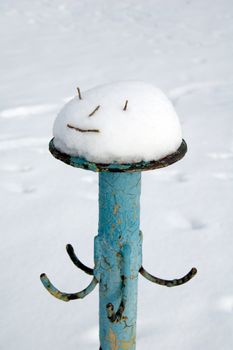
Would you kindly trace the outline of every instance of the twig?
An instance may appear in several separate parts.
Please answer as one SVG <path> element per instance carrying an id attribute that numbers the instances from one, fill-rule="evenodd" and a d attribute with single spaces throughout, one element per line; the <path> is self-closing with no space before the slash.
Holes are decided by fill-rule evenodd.
<path id="1" fill-rule="evenodd" d="M 126 111 L 128 103 L 128 100 L 126 100 L 125 103 L 123 110 Z"/>
<path id="2" fill-rule="evenodd" d="M 68 127 L 77 131 L 82 132 L 100 132 L 100 130 L 98 129 L 83 129 L 76 127 L 73 126 L 69 124 L 67 124 L 67 128 Z"/>
<path id="3" fill-rule="evenodd" d="M 89 115 L 89 117 L 93 116 L 96 111 L 100 108 L 100 105 L 98 105 Z"/>
<path id="4" fill-rule="evenodd" d="M 81 92 L 79 87 L 77 87 L 78 95 L 79 96 L 79 100 L 82 100 L 82 97 Z"/>

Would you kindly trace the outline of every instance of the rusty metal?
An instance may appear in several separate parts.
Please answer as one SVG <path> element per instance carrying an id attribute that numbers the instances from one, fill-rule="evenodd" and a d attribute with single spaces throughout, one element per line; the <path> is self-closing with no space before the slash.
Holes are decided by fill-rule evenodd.
<path id="1" fill-rule="evenodd" d="M 181 278 L 177 279 L 169 280 L 162 279 L 154 276 L 149 273 L 142 267 L 141 267 L 139 271 L 143 277 L 152 282 L 163 286 L 169 287 L 173 287 L 181 285 L 188 282 L 190 280 L 196 275 L 197 271 L 197 269 L 196 268 L 192 268 L 186 275 Z"/>
<path id="2" fill-rule="evenodd" d="M 55 148 L 54 143 L 54 139 L 52 139 L 49 144 L 49 149 L 52 155 L 56 158 L 65 163 L 74 167 L 80 168 L 96 172 L 135 172 L 153 170 L 162 168 L 170 165 L 182 159 L 187 151 L 187 145 L 184 139 L 177 151 L 159 160 L 146 162 L 144 161 L 136 163 L 117 163 L 107 164 L 90 162 L 84 158 L 72 156 L 66 154 L 61 152 Z"/>
<path id="3" fill-rule="evenodd" d="M 50 281 L 45 273 L 42 273 L 40 277 L 42 283 L 49 293 L 56 298 L 63 301 L 67 302 L 71 300 L 81 299 L 88 295 L 90 293 L 91 293 L 98 283 L 98 282 L 94 276 L 90 284 L 83 290 L 79 292 L 73 293 L 67 293 L 59 291 Z"/>
<path id="4" fill-rule="evenodd" d="M 142 234 L 140 230 L 140 204 L 141 182 L 141 172 L 166 167 L 183 158 L 188 149 L 184 139 L 176 152 L 159 160 L 154 161 L 125 164 L 114 163 L 110 164 L 105 164 L 90 162 L 83 158 L 71 156 L 63 153 L 56 149 L 52 138 L 48 147 L 54 157 L 71 166 L 99 173 L 99 215 L 98 234 L 95 238 L 94 247 L 94 269 L 83 264 L 76 255 L 72 246 L 68 244 L 66 249 L 73 263 L 80 269 L 89 275 L 94 276 L 91 282 L 83 291 L 76 293 L 65 293 L 58 290 L 49 280 L 45 274 L 41 274 L 41 281 L 50 294 L 59 299 L 65 301 L 83 298 L 87 295 L 99 284 L 99 300 L 100 350 L 135 350 L 136 346 L 137 289 L 139 273 L 151 282 L 168 287 L 178 286 L 187 282 L 195 276 L 197 271 L 194 267 L 182 278 L 170 280 L 161 279 L 150 274 L 142 267 Z"/>
<path id="5" fill-rule="evenodd" d="M 88 267 L 81 262 L 78 258 L 74 252 L 74 250 L 71 244 L 67 244 L 66 249 L 69 256 L 74 264 L 75 265 L 80 269 L 89 275 L 93 275 L 93 269 Z"/>

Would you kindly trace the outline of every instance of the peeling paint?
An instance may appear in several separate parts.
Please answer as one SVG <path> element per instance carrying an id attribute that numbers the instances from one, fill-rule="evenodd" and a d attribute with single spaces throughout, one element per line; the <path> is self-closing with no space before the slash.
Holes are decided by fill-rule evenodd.
<path id="1" fill-rule="evenodd" d="M 118 340 L 116 335 L 110 327 L 109 333 L 107 339 L 109 341 L 110 345 L 110 350 L 118 350 L 120 349 L 125 350 L 129 350 L 135 345 L 136 341 L 136 337 L 134 335 L 129 341 L 123 340 Z"/>
<path id="2" fill-rule="evenodd" d="M 142 236 L 139 229 L 139 222 L 141 175 L 140 173 L 100 173 L 99 176 L 99 226 L 98 235 L 95 241 L 95 259 L 96 265 L 94 271 L 94 276 L 100 276 L 100 343 L 102 350 L 135 350 L 136 328 L 137 300 L 137 292 L 138 272 L 141 266 Z M 107 267 L 106 260 L 111 266 L 111 270 L 104 268 Z"/>
<path id="3" fill-rule="evenodd" d="M 82 291 L 75 293 L 63 293 L 53 286 L 45 274 L 41 274 L 41 281 L 50 294 L 61 300 L 66 301 L 82 298 L 89 294 L 99 282 L 99 293 L 100 297 L 99 304 L 100 310 L 99 314 L 100 332 L 100 350 L 136 350 L 137 285 L 139 269 L 142 275 L 153 282 L 170 287 L 185 283 L 196 274 L 196 269 L 193 269 L 181 279 L 171 280 L 163 280 L 149 274 L 142 266 L 142 235 L 139 229 L 140 215 L 141 171 L 163 168 L 183 158 L 187 150 L 187 146 L 184 139 L 177 151 L 159 160 L 155 161 L 124 164 L 115 163 L 111 164 L 98 164 L 90 162 L 83 158 L 72 156 L 62 153 L 55 148 L 52 138 L 48 147 L 54 157 L 74 167 L 99 172 L 99 223 L 98 234 L 95 238 L 94 255 L 95 266 L 92 270 L 82 263 L 75 255 L 71 246 L 67 245 L 67 252 L 76 266 L 88 274 L 93 276 L 91 283 Z"/>
<path id="4" fill-rule="evenodd" d="M 114 216 L 115 215 L 117 214 L 120 207 L 120 205 L 119 204 L 115 204 L 113 212 L 114 212 Z"/>
<path id="5" fill-rule="evenodd" d="M 136 338 L 135 336 L 133 337 L 128 341 L 123 340 L 119 340 L 120 345 L 119 349 L 120 348 L 124 350 L 128 350 L 132 348 L 136 343 Z"/>
<path id="6" fill-rule="evenodd" d="M 167 156 L 162 159 L 155 161 L 150 161 L 146 162 L 144 161 L 136 163 L 120 164 L 121 163 L 106 164 L 90 162 L 84 158 L 72 156 L 61 152 L 54 147 L 54 139 L 52 139 L 49 144 L 49 149 L 53 156 L 58 159 L 71 166 L 84 169 L 89 170 L 96 172 L 104 172 L 115 173 L 128 172 L 126 173 L 133 172 L 137 172 L 150 170 L 162 168 L 172 164 L 181 159 L 182 159 L 187 151 L 187 143 L 183 140 L 178 150 L 170 155 Z"/>
<path id="7" fill-rule="evenodd" d="M 119 217 L 117 220 L 117 224 L 120 225 L 121 225 L 121 219 Z"/>
<path id="8" fill-rule="evenodd" d="M 108 337 L 107 338 L 108 342 L 109 341 L 111 348 L 109 349 L 114 350 L 118 350 L 119 348 L 117 344 L 117 338 L 114 332 L 113 332 L 111 328 L 110 328 Z"/>

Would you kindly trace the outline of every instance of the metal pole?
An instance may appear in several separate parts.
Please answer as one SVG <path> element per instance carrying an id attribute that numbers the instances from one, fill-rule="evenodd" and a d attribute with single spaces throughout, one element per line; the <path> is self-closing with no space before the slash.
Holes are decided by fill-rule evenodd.
<path id="1" fill-rule="evenodd" d="M 147 272 L 142 265 L 142 235 L 139 228 L 140 224 L 141 171 L 157 169 L 168 166 L 181 159 L 187 151 L 187 146 L 184 140 L 177 151 L 157 161 L 144 162 L 125 164 L 101 164 L 90 162 L 83 158 L 75 157 L 62 153 L 55 148 L 51 139 L 49 148 L 54 157 L 73 167 L 99 172 L 99 221 L 98 234 L 95 239 L 94 259 L 95 263 L 94 268 L 88 267 L 81 262 L 75 254 L 72 246 L 68 244 L 66 248 L 71 260 L 79 269 L 92 276 L 92 280 L 84 290 L 74 293 L 61 292 L 53 285 L 44 272 L 40 277 L 43 284 L 49 293 L 58 299 L 66 302 L 86 297 L 99 284 L 99 300 L 100 350 L 134 350 L 136 346 L 137 291 L 138 273 L 151 282 L 168 287 L 178 286 L 187 282 L 198 272 L 194 267 L 183 278 L 167 280 L 156 277 Z"/>
<path id="2" fill-rule="evenodd" d="M 137 291 L 138 273 L 141 266 L 142 254 L 142 236 L 139 230 L 140 220 L 140 206 L 141 176 L 141 172 L 129 173 L 106 173 L 99 173 L 99 224 L 98 235 L 95 239 L 95 264 L 94 275 L 99 282 L 99 304 L 100 342 L 102 350 L 125 349 L 134 350 L 136 346 L 136 327 L 137 305 Z"/>

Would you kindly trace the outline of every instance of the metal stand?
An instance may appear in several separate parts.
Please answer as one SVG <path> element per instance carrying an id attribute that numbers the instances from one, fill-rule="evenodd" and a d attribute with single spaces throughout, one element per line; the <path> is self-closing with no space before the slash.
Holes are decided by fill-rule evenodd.
<path id="1" fill-rule="evenodd" d="M 152 282 L 169 287 L 177 286 L 186 283 L 196 274 L 197 270 L 193 267 L 187 275 L 179 279 L 165 280 L 151 275 L 142 267 L 142 234 L 140 230 L 140 203 L 141 181 L 141 171 L 156 169 L 167 166 L 181 159 L 188 149 L 184 140 L 177 152 L 158 161 L 134 163 L 130 164 L 98 164 L 90 162 L 82 158 L 74 157 L 64 154 L 56 150 L 51 139 L 50 146 L 50 152 L 58 159 L 72 166 L 99 172 L 99 221 L 98 234 L 95 238 L 94 255 L 95 269 L 87 267 L 77 258 L 71 245 L 67 245 L 67 252 L 75 265 L 82 270 L 93 277 L 91 283 L 82 291 L 75 293 L 62 293 L 54 287 L 45 274 L 41 274 L 41 281 L 50 294 L 61 300 L 66 301 L 83 298 L 91 292 L 99 282 L 99 315 L 100 337 L 100 350 L 134 350 L 136 346 L 137 291 L 138 272 L 147 279 Z"/>

